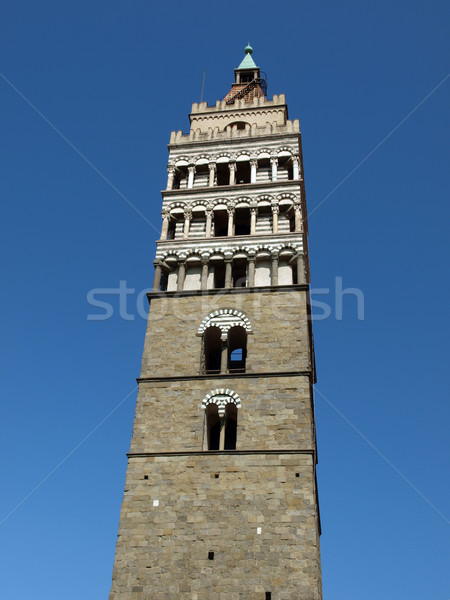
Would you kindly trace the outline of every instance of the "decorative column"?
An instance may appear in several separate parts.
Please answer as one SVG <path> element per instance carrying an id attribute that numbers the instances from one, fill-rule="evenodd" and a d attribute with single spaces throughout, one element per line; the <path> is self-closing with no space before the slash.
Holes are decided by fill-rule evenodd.
<path id="1" fill-rule="evenodd" d="M 277 181 L 277 176 L 278 158 L 276 157 L 271 157 L 270 160 L 271 165 L 272 169 L 272 181 Z"/>
<path id="2" fill-rule="evenodd" d="M 274 286 L 278 285 L 278 268 L 279 258 L 278 253 L 274 253 L 271 257 L 272 264 L 271 275 L 271 285 Z"/>
<path id="3" fill-rule="evenodd" d="M 178 291 L 182 291 L 184 286 L 185 274 L 185 261 L 184 259 L 179 261 L 178 266 L 177 290 Z"/>
<path id="4" fill-rule="evenodd" d="M 229 171 L 229 185 L 235 185 L 236 183 L 236 173 L 237 167 L 235 162 L 230 162 L 228 163 Z"/>
<path id="5" fill-rule="evenodd" d="M 258 211 L 257 206 L 254 206 L 250 207 L 250 218 L 251 216 L 250 225 L 250 235 L 254 235 L 256 231 L 256 227 L 257 213 Z"/>
<path id="6" fill-rule="evenodd" d="M 255 255 L 251 255 L 249 256 L 248 257 L 248 269 L 249 283 L 249 287 L 254 287 L 255 283 L 255 273 L 256 261 L 256 257 Z"/>
<path id="7" fill-rule="evenodd" d="M 301 213 L 301 209 L 300 204 L 296 204 L 294 205 L 295 217 L 295 232 L 301 232 L 302 230 Z"/>
<path id="8" fill-rule="evenodd" d="M 229 206 L 227 207 L 228 217 L 228 225 L 227 236 L 233 236 L 234 234 L 234 216 L 235 210 L 233 206 Z"/>
<path id="9" fill-rule="evenodd" d="M 278 233 L 278 225 L 279 209 L 279 205 L 277 204 L 272 204 L 272 220 L 273 218 L 272 227 L 272 233 Z"/>
<path id="10" fill-rule="evenodd" d="M 221 364 L 220 371 L 221 373 L 225 373 L 227 372 L 228 362 L 228 353 L 227 340 L 227 336 L 226 334 L 222 334 L 221 339 Z"/>
<path id="11" fill-rule="evenodd" d="M 175 166 L 173 165 L 168 165 L 167 170 L 168 174 L 167 185 L 166 189 L 168 190 L 172 190 L 173 189 L 173 185 L 175 172 Z"/>
<path id="12" fill-rule="evenodd" d="M 298 253 L 297 258 L 297 282 L 298 284 L 302 284 L 306 283 L 305 271 L 304 256 Z"/>
<path id="13" fill-rule="evenodd" d="M 213 211 L 211 208 L 207 208 L 205 212 L 206 216 L 206 233 L 205 237 L 207 238 L 211 237 Z"/>
<path id="14" fill-rule="evenodd" d="M 225 258 L 225 288 L 231 288 L 232 286 L 232 258 Z"/>
<path id="15" fill-rule="evenodd" d="M 152 291 L 159 291 L 161 278 L 162 269 L 161 267 L 161 263 L 158 259 L 153 262 L 155 270 L 152 289 L 154 290 Z"/>
<path id="16" fill-rule="evenodd" d="M 209 269 L 209 255 L 205 256 L 202 256 L 201 265 L 202 263 L 201 280 L 201 290 L 207 290 L 208 281 Z"/>
<path id="17" fill-rule="evenodd" d="M 219 446 L 219 450 L 224 450 L 225 448 L 225 437 L 226 421 L 226 417 L 224 416 L 220 416 L 220 425 Z"/>
<path id="18" fill-rule="evenodd" d="M 294 156 L 292 157 L 293 165 L 293 180 L 298 180 L 299 178 L 299 158 L 298 156 Z"/>
<path id="19" fill-rule="evenodd" d="M 187 188 L 189 189 L 193 188 L 194 181 L 195 167 L 194 165 L 190 165 L 189 167 L 188 165 L 188 179 Z"/>
<path id="20" fill-rule="evenodd" d="M 251 177 L 250 182 L 252 183 L 256 183 L 257 179 L 257 163 L 258 165 L 257 159 L 251 159 L 250 162 L 251 173 Z"/>
<path id="21" fill-rule="evenodd" d="M 160 240 L 167 240 L 169 221 L 169 214 L 167 213 L 163 213 L 162 216 L 163 220 L 161 234 Z"/>
<path id="22" fill-rule="evenodd" d="M 216 163 L 214 162 L 210 162 L 209 165 L 209 186 L 212 187 L 215 185 L 215 176 L 217 169 Z"/>
<path id="23" fill-rule="evenodd" d="M 190 211 L 185 211 L 184 216 L 184 226 L 183 237 L 184 239 L 188 238 L 189 234 L 190 224 L 192 217 L 192 212 Z"/>

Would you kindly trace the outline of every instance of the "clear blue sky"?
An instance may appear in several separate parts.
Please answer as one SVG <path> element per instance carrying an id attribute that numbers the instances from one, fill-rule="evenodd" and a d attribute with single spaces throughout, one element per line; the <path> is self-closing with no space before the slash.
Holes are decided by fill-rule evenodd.
<path id="1" fill-rule="evenodd" d="M 0 13 L 0 125 L 2 298 L 1 347 L 2 380 L 0 532 L 0 596 L 9 600 L 100 600 L 108 597 L 135 400 L 135 379 L 139 372 L 146 323 L 137 310 L 137 294 L 151 284 L 156 231 L 160 229 L 160 192 L 166 181 L 167 145 L 171 129 L 187 129 L 191 103 L 200 99 L 203 70 L 206 74 L 205 98 L 210 104 L 227 93 L 247 40 L 253 45 L 255 62 L 268 74 L 269 95 L 286 92 L 291 118 L 300 118 L 310 221 L 312 287 L 332 290 L 316 299 L 331 303 L 332 317 L 314 323 L 317 367 L 316 411 L 319 449 L 318 477 L 322 520 L 322 561 L 325 600 L 429 600 L 449 598 L 448 555 L 449 474 L 448 466 L 449 214 L 448 184 L 450 79 L 448 1 L 243 2 L 57 2 L 4 1 Z M 114 314 L 108 321 L 89 321 L 86 297 L 91 288 L 116 288 L 122 280 L 137 291 L 128 297 L 129 320 L 119 318 L 118 298 L 113 296 Z M 334 300 L 335 278 L 365 294 L 364 321 L 357 318 L 354 298 L 345 297 L 342 321 L 336 319 Z"/>

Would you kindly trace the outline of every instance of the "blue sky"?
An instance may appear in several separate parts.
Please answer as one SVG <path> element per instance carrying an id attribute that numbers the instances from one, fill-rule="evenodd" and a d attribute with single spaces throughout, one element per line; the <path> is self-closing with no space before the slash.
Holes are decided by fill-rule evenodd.
<path id="1" fill-rule="evenodd" d="M 187 128 L 191 103 L 200 99 L 203 71 L 207 71 L 204 97 L 210 104 L 227 93 L 247 40 L 253 45 L 255 62 L 267 73 L 269 95 L 286 92 L 290 118 L 300 118 L 309 212 L 312 285 L 317 300 L 330 303 L 331 316 L 314 324 L 318 376 L 316 410 L 319 451 L 318 475 L 322 524 L 322 564 L 325 600 L 449 599 L 448 555 L 449 475 L 448 469 L 449 207 L 448 197 L 449 5 L 445 1 L 373 2 L 204 2 L 25 2 L 8 0 L 2 3 L 0 25 L 0 123 L 2 296 L 1 335 L 2 386 L 0 532 L 1 596 L 8 599 L 95 600 L 108 597 L 133 415 L 145 326 L 138 294 L 151 285 L 156 233 L 160 228 L 160 191 L 165 185 L 169 131 Z M 117 294 L 110 297 L 115 312 L 108 321 L 89 321 L 88 291 L 96 287 L 117 288 L 122 279 L 131 290 L 127 303 L 128 319 L 120 318 Z M 338 276 L 344 288 L 358 288 L 364 294 L 364 320 L 357 319 L 355 297 L 344 296 L 342 319 L 336 318 L 335 291 Z"/>

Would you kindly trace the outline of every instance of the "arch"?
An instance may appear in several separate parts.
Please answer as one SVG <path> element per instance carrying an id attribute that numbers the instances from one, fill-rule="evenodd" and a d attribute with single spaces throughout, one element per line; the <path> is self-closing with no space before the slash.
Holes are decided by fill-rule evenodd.
<path id="1" fill-rule="evenodd" d="M 224 129 L 227 130 L 233 128 L 233 127 L 237 130 L 245 130 L 245 129 L 250 127 L 251 126 L 249 122 L 243 121 L 233 121 L 226 125 Z"/>
<path id="2" fill-rule="evenodd" d="M 214 404 L 218 407 L 219 416 L 225 416 L 225 412 L 227 404 L 234 404 L 237 408 L 241 408 L 241 401 L 239 395 L 232 390 L 223 388 L 213 390 L 205 396 L 202 402 L 202 408 L 206 409 L 209 405 Z"/>
<path id="3" fill-rule="evenodd" d="M 223 337 L 226 338 L 228 332 L 232 327 L 239 326 L 244 328 L 247 332 L 251 333 L 252 329 L 250 321 L 246 315 L 241 311 L 233 309 L 220 309 L 211 313 L 204 318 L 201 323 L 198 330 L 198 335 L 202 335 L 206 330 L 208 328 L 213 326 L 219 328 Z"/>
<path id="4" fill-rule="evenodd" d="M 247 331 L 241 326 L 233 326 L 228 331 L 227 339 L 228 355 L 228 372 L 241 373 L 245 373 L 247 350 Z"/>

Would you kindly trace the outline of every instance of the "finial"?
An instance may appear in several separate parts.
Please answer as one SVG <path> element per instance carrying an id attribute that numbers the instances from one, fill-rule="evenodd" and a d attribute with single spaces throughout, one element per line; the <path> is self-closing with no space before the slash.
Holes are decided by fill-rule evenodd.
<path id="1" fill-rule="evenodd" d="M 252 54 L 253 50 L 252 46 L 251 48 L 249 41 L 248 44 L 245 48 L 245 50 L 244 48 L 246 54 Z"/>

